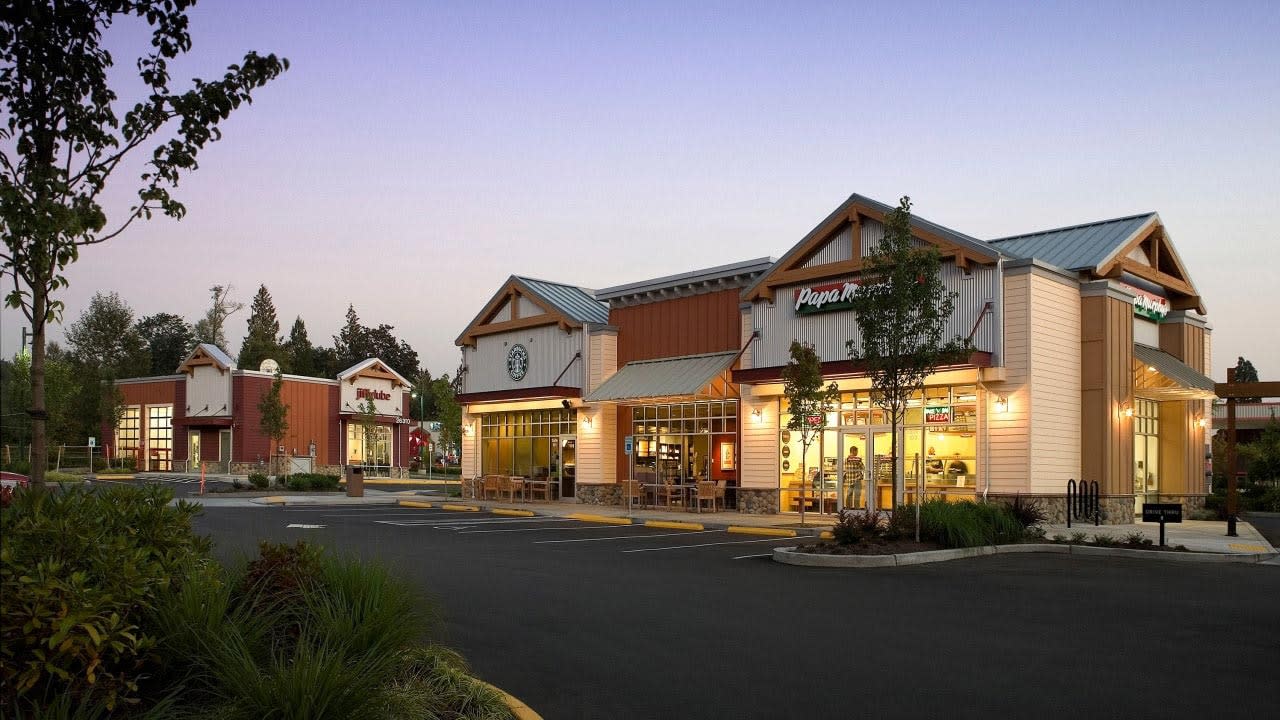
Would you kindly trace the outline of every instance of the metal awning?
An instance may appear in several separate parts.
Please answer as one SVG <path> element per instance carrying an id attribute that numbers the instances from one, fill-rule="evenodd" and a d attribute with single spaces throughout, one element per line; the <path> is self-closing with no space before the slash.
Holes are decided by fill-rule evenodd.
<path id="1" fill-rule="evenodd" d="M 587 402 L 672 398 L 718 399 L 734 396 L 726 373 L 739 354 L 738 350 L 723 352 L 630 362 L 583 399 Z"/>
<path id="2" fill-rule="evenodd" d="M 1215 398 L 1214 383 L 1211 379 L 1169 354 L 1155 348 L 1139 344 L 1134 344 L 1134 387 L 1137 394 L 1157 400 L 1202 400 Z"/>

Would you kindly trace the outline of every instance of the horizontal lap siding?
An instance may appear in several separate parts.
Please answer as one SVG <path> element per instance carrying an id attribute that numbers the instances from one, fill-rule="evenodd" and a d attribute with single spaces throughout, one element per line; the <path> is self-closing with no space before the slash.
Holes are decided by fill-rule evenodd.
<path id="1" fill-rule="evenodd" d="M 1008 413 L 992 414 L 988 431 L 990 447 L 989 475 L 992 492 L 1024 492 L 1029 489 L 1031 396 L 1029 391 L 1031 338 L 1030 275 L 1024 274 L 1005 276 L 1004 301 L 1006 382 L 991 384 L 990 393 L 1007 396 L 1009 403 Z"/>
<path id="2" fill-rule="evenodd" d="M 1067 480 L 1078 477 L 1080 468 L 1081 374 L 1080 332 L 1081 328 L 1079 289 L 1038 275 L 1030 274 L 1030 345 L 1029 364 L 1031 409 L 1030 444 L 1031 491 L 1038 493 L 1064 492 Z"/>

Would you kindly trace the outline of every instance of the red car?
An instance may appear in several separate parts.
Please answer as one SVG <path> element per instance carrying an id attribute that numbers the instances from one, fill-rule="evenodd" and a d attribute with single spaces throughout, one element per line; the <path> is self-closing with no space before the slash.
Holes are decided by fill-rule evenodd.
<path id="1" fill-rule="evenodd" d="M 4 471 L 0 471 L 0 487 L 7 487 L 11 488 L 18 487 L 29 487 L 30 481 L 28 476 L 16 473 Z"/>

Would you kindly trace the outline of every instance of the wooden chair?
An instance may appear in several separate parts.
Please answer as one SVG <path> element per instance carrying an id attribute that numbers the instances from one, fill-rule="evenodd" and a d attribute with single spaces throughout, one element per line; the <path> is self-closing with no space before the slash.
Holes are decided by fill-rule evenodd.
<path id="1" fill-rule="evenodd" d="M 482 499 L 488 499 L 491 493 L 494 499 L 498 499 L 500 494 L 499 485 L 499 480 L 498 476 L 492 475 L 487 475 L 483 477 L 482 486 Z"/>
<path id="2" fill-rule="evenodd" d="M 718 502 L 721 510 L 727 510 L 725 494 L 726 495 L 726 482 L 714 481 L 714 487 L 715 501 Z"/>
<path id="3" fill-rule="evenodd" d="M 623 482 L 623 500 L 628 501 L 634 505 L 643 505 L 645 499 L 644 495 L 645 491 L 641 482 L 637 480 L 627 480 Z"/>
<path id="4" fill-rule="evenodd" d="M 530 500 L 535 499 L 535 496 L 541 494 L 543 501 L 551 501 L 550 493 L 551 489 L 549 477 L 540 477 L 526 482 L 526 487 L 528 488 Z"/>
<path id="5" fill-rule="evenodd" d="M 716 483 L 712 481 L 698 481 L 696 485 L 696 495 L 697 511 L 701 512 L 702 506 L 704 502 L 709 503 L 711 511 L 715 512 L 716 490 Z"/>
<path id="6" fill-rule="evenodd" d="M 657 496 L 662 499 L 667 506 L 669 508 L 677 504 L 683 506 L 684 500 L 684 488 L 676 486 L 669 477 L 663 480 L 661 487 L 657 488 Z"/>
<path id="7" fill-rule="evenodd" d="M 507 496 L 509 501 L 514 502 L 517 484 L 513 480 L 513 476 L 498 476 L 496 484 L 497 486 L 497 493 L 499 500 L 504 492 Z"/>

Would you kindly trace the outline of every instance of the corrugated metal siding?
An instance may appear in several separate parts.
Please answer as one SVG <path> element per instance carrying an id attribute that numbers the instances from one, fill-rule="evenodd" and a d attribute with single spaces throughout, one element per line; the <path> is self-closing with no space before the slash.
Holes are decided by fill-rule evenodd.
<path id="1" fill-rule="evenodd" d="M 231 416 L 231 376 L 229 371 L 222 371 L 212 366 L 203 365 L 194 367 L 192 375 L 186 380 L 187 401 L 184 407 L 186 417 L 213 416 Z"/>
<path id="2" fill-rule="evenodd" d="M 524 318 L 531 317 L 544 314 L 544 310 L 531 300 L 523 296 L 519 297 L 518 309 L 519 317 Z"/>
<path id="3" fill-rule="evenodd" d="M 464 362 L 467 368 L 464 378 L 464 391 L 468 393 L 487 392 L 551 386 L 563 370 L 565 372 L 557 386 L 581 388 L 583 379 L 583 363 L 578 359 L 565 371 L 577 353 L 583 350 L 582 333 L 579 329 L 567 334 L 557 326 L 547 326 L 478 337 L 476 348 L 464 347 Z M 529 353 L 529 363 L 526 376 L 519 382 L 511 380 L 507 372 L 507 358 L 510 345 L 521 343 Z"/>
<path id="4" fill-rule="evenodd" d="M 489 322 L 503 322 L 511 320 L 511 305 L 509 301 L 505 301 L 494 314 L 493 319 Z"/>
<path id="5" fill-rule="evenodd" d="M 754 305 L 753 324 L 762 330 L 762 337 L 754 344 L 750 367 L 776 367 L 788 363 L 790 342 L 795 339 L 812 344 L 823 361 L 847 360 L 849 356 L 845 341 L 861 339 L 853 311 L 840 311 L 811 315 L 796 315 L 794 307 L 794 291 L 811 283 L 801 285 L 782 287 L 777 290 L 776 303 L 758 302 Z M 966 277 L 962 270 L 949 262 L 942 265 L 940 275 L 945 287 L 960 293 L 955 302 L 956 309 L 943 337 L 968 337 L 986 301 L 996 299 L 996 284 L 999 274 L 996 266 L 973 266 L 973 273 Z M 994 353 L 999 351 L 999 312 L 983 318 L 974 337 L 975 349 Z"/>
<path id="6" fill-rule="evenodd" d="M 805 268 L 814 267 L 852 259 L 852 225 L 845 225 L 845 227 L 830 240 L 801 266 Z"/>
<path id="7" fill-rule="evenodd" d="M 617 361 L 620 366 L 633 361 L 735 350 L 739 348 L 739 290 L 731 289 L 721 291 L 613 309 L 609 319 L 610 324 L 618 327 Z"/>
<path id="8" fill-rule="evenodd" d="M 878 221 L 868 218 L 864 218 L 862 225 L 861 250 L 861 257 L 864 258 L 873 253 L 878 247 L 885 234 L 885 228 L 883 224 Z"/>
<path id="9" fill-rule="evenodd" d="M 1117 219 L 992 240 L 990 244 L 1003 253 L 1024 258 L 1035 258 L 1061 268 L 1075 270 L 1093 268 L 1102 262 L 1145 224 L 1156 217 L 1156 213 L 1146 213 Z"/>

